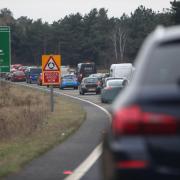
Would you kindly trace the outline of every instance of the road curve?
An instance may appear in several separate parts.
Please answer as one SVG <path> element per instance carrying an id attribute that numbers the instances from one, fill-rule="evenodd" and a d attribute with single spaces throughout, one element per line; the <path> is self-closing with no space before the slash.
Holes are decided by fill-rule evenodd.
<path id="1" fill-rule="evenodd" d="M 26 165 L 23 170 L 16 174 L 9 175 L 6 179 L 9 180 L 51 180 L 59 180 L 64 179 L 68 176 L 64 174 L 65 171 L 70 172 L 75 170 L 93 151 L 96 147 L 100 144 L 103 131 L 109 124 L 109 118 L 106 113 L 96 106 L 91 103 L 85 101 L 81 101 L 77 99 L 73 100 L 81 104 L 87 113 L 86 120 L 80 128 L 74 135 L 67 139 L 64 143 L 57 146 L 53 149 Z M 66 90 L 62 92 L 77 97 L 77 95 L 67 93 Z M 56 89 L 56 94 L 60 96 L 60 91 Z M 37 89 L 37 86 L 31 86 Z M 90 96 L 90 100 L 93 96 Z M 21 85 L 26 85 L 25 83 Z M 68 91 L 71 92 L 73 91 Z"/>

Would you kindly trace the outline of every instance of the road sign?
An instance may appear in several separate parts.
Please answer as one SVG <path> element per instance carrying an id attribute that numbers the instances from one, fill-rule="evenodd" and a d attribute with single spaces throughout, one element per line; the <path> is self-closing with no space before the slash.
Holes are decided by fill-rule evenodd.
<path id="1" fill-rule="evenodd" d="M 10 70 L 11 59 L 11 55 L 10 38 L 10 27 L 6 26 L 0 26 L 0 72 L 9 72 Z"/>
<path id="2" fill-rule="evenodd" d="M 43 70 L 46 71 L 59 71 L 60 70 L 60 66 L 59 68 L 54 58 L 52 57 L 54 56 L 50 56 L 46 64 L 45 65 Z"/>
<path id="3" fill-rule="evenodd" d="M 43 85 L 59 85 L 60 83 L 60 72 L 61 60 L 61 56 L 59 55 L 43 55 L 42 58 L 42 81 Z"/>

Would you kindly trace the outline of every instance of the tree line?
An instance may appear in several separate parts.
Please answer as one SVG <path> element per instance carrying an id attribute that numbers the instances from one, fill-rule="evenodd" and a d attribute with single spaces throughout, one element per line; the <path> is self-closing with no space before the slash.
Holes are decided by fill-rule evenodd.
<path id="1" fill-rule="evenodd" d="M 116 17 L 109 18 L 107 14 L 109 11 L 103 8 L 99 9 L 93 9 L 87 14 L 83 16 L 79 13 L 68 15 L 61 19 L 50 24 L 42 21 L 42 19 L 34 20 L 24 16 L 15 19 L 12 12 L 6 8 L 0 10 L 0 26 L 6 25 L 11 27 L 11 35 L 12 63 L 22 63 L 28 65 L 41 65 L 41 54 L 62 54 L 62 65 L 68 65 L 75 66 L 77 63 L 85 61 L 93 61 L 98 65 L 106 69 L 111 63 L 118 63 L 129 62 L 133 63 L 137 53 L 145 37 L 158 25 L 168 26 L 180 24 L 180 1 L 175 0 L 171 2 L 171 9 L 165 9 L 161 12 L 156 12 L 149 8 L 140 5 L 136 10 L 129 15 L 124 14 L 119 18 L 114 18 Z"/>

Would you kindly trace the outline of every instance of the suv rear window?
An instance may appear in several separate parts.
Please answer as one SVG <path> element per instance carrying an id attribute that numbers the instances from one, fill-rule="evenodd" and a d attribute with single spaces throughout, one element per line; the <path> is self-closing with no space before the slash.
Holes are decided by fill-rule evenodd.
<path id="1" fill-rule="evenodd" d="M 180 68 L 179 70 L 180 64 L 180 43 L 170 43 L 166 44 L 163 44 L 156 48 L 153 52 L 149 57 L 145 69 L 144 67 L 144 72 L 145 72 L 142 78 L 142 81 L 143 85 L 159 85 L 176 84 L 179 82 L 180 78 Z"/>
<path id="2" fill-rule="evenodd" d="M 98 78 L 88 78 L 84 80 L 84 83 L 96 83 L 98 80 Z"/>

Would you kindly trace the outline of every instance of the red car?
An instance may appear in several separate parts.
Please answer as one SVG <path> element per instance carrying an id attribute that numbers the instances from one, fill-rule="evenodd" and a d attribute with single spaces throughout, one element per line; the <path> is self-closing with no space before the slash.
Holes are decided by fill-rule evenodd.
<path id="1" fill-rule="evenodd" d="M 13 72 L 11 77 L 11 81 L 15 82 L 16 81 L 25 81 L 26 79 L 25 73 L 22 71 L 17 71 Z"/>
<path id="2" fill-rule="evenodd" d="M 23 71 L 24 73 L 27 68 L 27 66 L 20 66 L 18 69 L 18 71 Z"/>
<path id="3" fill-rule="evenodd" d="M 42 86 L 42 74 L 41 72 L 37 79 L 37 85 L 38 85 Z"/>

